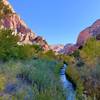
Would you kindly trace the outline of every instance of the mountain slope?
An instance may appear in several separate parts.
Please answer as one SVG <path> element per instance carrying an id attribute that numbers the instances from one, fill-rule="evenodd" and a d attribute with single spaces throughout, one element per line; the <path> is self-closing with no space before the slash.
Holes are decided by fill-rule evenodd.
<path id="1" fill-rule="evenodd" d="M 97 40 L 100 40 L 100 19 L 98 19 L 98 20 L 94 22 L 91 26 L 85 29 L 81 32 L 80 33 L 77 40 L 77 44 L 78 46 L 82 46 L 90 37 L 96 37 Z"/>
<path id="2" fill-rule="evenodd" d="M 13 9 L 9 2 L 7 1 L 9 0 L 1 0 L 0 3 L 0 17 L 1 15 L 0 20 L 0 28 L 5 28 L 9 29 L 8 28 L 13 30 L 15 33 L 16 34 L 17 32 L 20 38 L 19 44 L 21 45 L 22 44 L 34 44 L 34 43 L 39 45 L 43 47 L 42 48 L 45 50 L 48 50 L 49 48 L 49 47 L 46 41 L 41 37 L 41 38 L 40 40 L 40 36 L 36 36 L 36 35 L 35 33 L 30 30 L 32 29 L 29 29 L 27 25 L 25 23 L 20 17 L 20 15 L 19 17 L 17 13 L 16 15 L 16 13 Z M 38 39 L 40 41 L 34 41 Z"/>
<path id="3" fill-rule="evenodd" d="M 80 32 L 78 37 L 77 40 L 76 44 L 67 44 L 63 47 L 65 48 L 59 50 L 59 53 L 66 54 L 71 54 L 79 48 L 82 48 L 85 43 L 86 43 L 89 38 L 94 37 L 98 40 L 100 40 L 100 19 L 97 20 L 89 27 Z"/>

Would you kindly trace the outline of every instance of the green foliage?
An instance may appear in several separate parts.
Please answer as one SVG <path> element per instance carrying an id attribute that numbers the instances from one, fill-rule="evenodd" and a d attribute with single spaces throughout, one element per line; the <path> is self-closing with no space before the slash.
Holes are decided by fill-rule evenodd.
<path id="1" fill-rule="evenodd" d="M 83 89 L 84 89 L 82 80 L 81 79 L 80 75 L 77 69 L 77 67 L 76 69 L 74 65 L 74 67 L 70 66 L 68 66 L 68 69 L 66 71 L 67 75 L 70 77 L 74 84 L 76 84 L 76 91 L 77 97 L 78 99 L 81 95 L 82 97 Z"/>
<path id="2" fill-rule="evenodd" d="M 32 58 L 32 57 L 35 52 L 33 51 L 35 51 L 34 48 L 33 49 L 31 45 L 25 45 L 23 46 L 18 46 L 18 58 L 21 59 L 27 59 Z"/>
<path id="3" fill-rule="evenodd" d="M 16 61 L 11 61 L 1 64 L 0 65 L 0 75 L 3 73 L 6 77 L 5 78 L 1 78 L 1 75 L 0 78 L 0 79 L 5 80 L 6 80 L 6 84 L 13 83 L 11 84 L 16 84 L 16 92 L 11 94 L 12 93 L 7 93 L 4 91 L 3 91 L 5 88 L 5 84 L 4 86 L 3 81 L 0 81 L 0 85 L 2 90 L 0 91 L 3 92 L 8 98 L 6 100 L 12 99 L 17 100 L 22 100 L 26 98 L 29 100 L 31 99 L 34 100 L 46 100 L 48 96 L 48 99 L 51 100 L 65 100 L 65 97 L 61 88 L 60 88 L 61 86 L 59 81 L 57 77 L 54 73 L 55 66 L 58 64 L 56 61 L 49 61 L 45 59 L 38 59 L 36 60 L 32 60 Z M 3 96 L 2 98 L 4 98 Z M 13 94 L 15 95 L 12 95 Z"/>
<path id="4" fill-rule="evenodd" d="M 69 64 L 69 65 L 74 63 L 75 62 L 75 58 L 72 56 L 60 54 L 58 55 L 56 55 L 56 59 L 61 62 L 64 63 Z"/>
<path id="5" fill-rule="evenodd" d="M 18 40 L 19 40 L 18 36 L 16 36 L 12 35 L 12 31 L 10 30 L 2 29 L 4 30 L 0 30 L 0 40 L 1 44 L 0 49 L 0 60 L 4 60 L 6 61 L 4 64 L 4 62 L 0 64 L 0 75 L 3 73 L 4 76 L 0 76 L 0 87 L 0 91 L 4 93 L 5 95 L 1 97 L 0 98 L 2 100 L 6 97 L 6 100 L 12 99 L 13 100 L 17 100 L 21 99 L 22 100 L 26 99 L 28 100 L 32 99 L 33 100 L 46 100 L 48 97 L 49 99 L 50 100 L 64 100 L 65 98 L 63 91 L 60 87 L 60 83 L 58 79 L 59 79 L 55 72 L 55 66 L 61 65 L 55 60 L 54 60 L 56 56 L 55 56 L 54 52 L 50 51 L 49 51 L 45 53 L 41 51 L 43 50 L 39 47 L 41 46 L 33 45 L 25 45 L 21 46 L 17 45 Z M 11 84 L 15 84 L 16 92 L 14 92 L 10 90 L 12 93 L 7 93 L 3 90 L 6 90 L 6 85 L 10 83 Z M 33 60 L 31 59 L 35 57 L 37 57 L 38 58 Z M 22 58 L 22 62 L 21 60 Z M 16 63 L 15 61 L 16 59 Z M 15 95 L 12 95 L 13 94 Z"/>
<path id="6" fill-rule="evenodd" d="M 27 67 L 23 66 L 21 69 L 21 72 L 23 73 L 20 73 L 25 75 L 25 77 L 26 77 L 30 80 L 38 81 L 37 82 L 37 84 L 46 85 L 43 87 L 46 87 L 51 84 L 52 84 L 52 80 L 51 82 L 52 78 L 55 78 L 54 73 L 53 75 L 54 70 L 53 72 L 55 65 L 56 67 L 56 63 L 51 61 L 51 62 L 47 60 L 47 62 L 44 58 L 43 60 L 42 59 L 38 60 L 34 61 L 36 62 L 32 62 L 29 64 L 27 65 L 31 67 Z M 46 74 L 43 74 L 44 73 Z M 39 77 L 40 76 L 42 77 Z"/>
<path id="7" fill-rule="evenodd" d="M 0 42 L 3 47 L 6 47 L 6 49 L 13 46 L 16 46 L 18 41 L 18 36 L 12 35 L 12 30 L 6 29 L 1 29 L 0 32 Z"/>
<path id="8" fill-rule="evenodd" d="M 60 69 L 63 65 L 63 61 L 67 63 L 68 64 L 68 68 L 66 71 L 67 74 L 76 85 L 77 100 L 82 100 L 83 96 L 82 95 L 85 89 L 89 94 L 88 98 L 92 98 L 96 97 L 98 99 L 100 96 L 99 88 L 100 84 L 100 57 L 100 41 L 98 41 L 93 38 L 87 41 L 87 42 L 83 48 L 79 51 L 75 51 L 72 55 L 64 56 L 66 55 L 57 55 L 57 57 L 53 51 L 43 52 L 42 48 L 40 46 L 36 45 L 25 45 L 21 46 L 17 45 L 18 40 L 19 40 L 18 36 L 16 36 L 12 35 L 12 31 L 7 29 L 3 29 L 1 30 L 0 31 L 0 60 L 4 60 L 7 61 L 12 59 L 17 61 L 18 62 L 12 61 L 1 64 L 0 65 L 0 91 L 4 92 L 5 86 L 9 83 L 13 83 L 21 87 L 20 89 L 16 90 L 16 92 L 12 97 L 10 93 L 8 93 L 8 96 L 5 92 L 7 98 L 11 98 L 15 100 L 19 100 L 19 98 L 23 100 L 25 99 L 42 100 L 46 100 L 48 97 L 48 100 L 63 100 L 66 98 L 63 94 L 63 92 L 60 87 L 59 77 L 59 73 Z M 31 60 L 36 57 L 38 59 Z M 94 84 L 96 85 L 94 87 L 93 83 Z M 59 63 L 57 62 L 60 61 Z"/>
<path id="9" fill-rule="evenodd" d="M 35 44 L 31 46 L 35 49 L 36 54 L 37 53 L 39 52 L 42 51 L 44 50 L 40 47 L 42 46 L 36 45 Z"/>
<path id="10" fill-rule="evenodd" d="M 77 50 L 72 54 L 70 54 L 76 58 L 77 58 L 81 55 L 80 54 L 79 50 Z"/>
<path id="11" fill-rule="evenodd" d="M 15 56 L 14 53 L 16 50 L 18 38 L 18 36 L 16 36 L 12 35 L 12 31 L 10 30 L 3 29 L 1 30 L 0 31 L 0 59 L 3 60 L 7 60 L 13 56 Z"/>
<path id="12" fill-rule="evenodd" d="M 97 61 L 100 57 L 100 41 L 98 41 L 94 38 L 91 38 L 91 39 L 87 41 L 86 45 L 84 47 L 80 52 L 80 56 L 86 64 L 92 68 L 96 66 L 96 63 Z"/>
<path id="13" fill-rule="evenodd" d="M 42 52 L 42 48 L 40 46 L 36 45 L 20 45 L 22 46 L 18 45 L 17 44 L 18 40 L 19 42 L 19 37 L 16 35 L 17 36 L 13 35 L 12 36 L 12 31 L 8 29 L 1 29 L 0 32 L 0 44 L 1 42 L 0 49 L 0 60 L 2 60 L 6 61 L 10 59 L 30 59 L 35 56 L 37 56 L 39 52 Z"/>
<path id="14" fill-rule="evenodd" d="M 62 67 L 63 67 L 63 62 L 61 62 L 55 66 L 55 70 L 53 71 L 55 71 L 55 75 L 57 75 L 58 76 Z"/>
<path id="15" fill-rule="evenodd" d="M 6 81 L 6 79 L 4 75 L 2 74 L 0 74 L 0 93 L 3 89 L 4 90 L 5 85 Z"/>
<path id="16" fill-rule="evenodd" d="M 42 55 L 42 58 L 49 59 L 47 60 L 52 60 L 56 59 L 56 57 L 55 53 L 51 50 L 50 50 L 46 52 L 45 51 Z"/>
<path id="17" fill-rule="evenodd" d="M 82 60 L 78 60 L 77 64 L 75 65 L 78 67 L 83 67 L 84 66 L 84 62 Z"/>
<path id="18" fill-rule="evenodd" d="M 70 57 L 74 58 L 74 63 L 69 63 L 69 65 L 68 69 L 66 73 L 70 76 L 76 85 L 77 86 L 76 90 L 77 94 L 77 100 L 82 100 L 83 97 L 84 99 L 83 92 L 86 91 L 88 96 L 87 99 L 88 100 L 94 100 L 95 97 L 98 100 L 98 98 L 100 98 L 99 86 L 100 86 L 100 60 L 99 62 L 100 58 L 100 41 L 99 41 L 94 38 L 92 38 L 87 41 L 87 42 L 80 51 L 74 52 Z M 94 84 L 96 85 L 93 85 Z"/>

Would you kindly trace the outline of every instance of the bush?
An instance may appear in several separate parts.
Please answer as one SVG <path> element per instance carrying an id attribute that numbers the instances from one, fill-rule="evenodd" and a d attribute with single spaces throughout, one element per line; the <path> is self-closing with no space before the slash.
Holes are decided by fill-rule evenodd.
<path id="1" fill-rule="evenodd" d="M 12 59 L 30 59 L 35 56 L 38 56 L 38 53 L 41 52 L 42 52 L 42 48 L 40 46 L 36 45 L 17 45 L 18 40 L 19 42 L 19 37 L 14 35 L 12 35 L 12 30 L 5 29 L 1 29 L 3 30 L 0 30 L 0 44 L 1 42 L 0 49 L 0 60 L 2 60 L 6 61 Z"/>
<path id="2" fill-rule="evenodd" d="M 94 38 L 92 38 L 88 40 L 84 46 L 80 51 L 80 55 L 79 60 L 78 59 L 76 65 L 79 66 L 81 65 L 82 67 L 77 68 L 77 67 L 74 68 L 78 69 L 79 73 L 79 74 L 81 78 L 80 79 L 82 83 L 83 81 L 84 90 L 87 94 L 88 98 L 91 98 L 91 100 L 95 98 L 98 100 L 98 98 L 100 98 L 99 88 L 100 84 L 100 79 L 99 75 L 100 71 L 99 65 L 100 67 L 100 60 L 99 62 L 100 58 L 100 41 L 99 41 Z M 82 98 L 82 96 L 79 97 Z M 83 62 L 80 62 L 81 61 Z"/>
<path id="3" fill-rule="evenodd" d="M 23 46 L 18 46 L 18 57 L 16 58 L 23 59 L 28 59 L 32 58 L 32 57 L 34 53 L 34 48 L 31 48 L 33 47 L 29 45 L 25 45 Z"/>
<path id="4" fill-rule="evenodd" d="M 0 58 L 1 60 L 9 60 L 12 56 L 15 57 L 14 52 L 16 53 L 15 51 L 16 51 L 17 48 L 17 43 L 19 39 L 18 36 L 12 35 L 12 31 L 7 29 L 2 29 L 2 30 L 0 30 L 0 43 L 1 45 L 0 45 Z M 15 51 L 14 51 L 15 50 Z"/>
<path id="5" fill-rule="evenodd" d="M 0 75 L 0 93 L 3 89 L 4 90 L 6 84 L 6 80 L 5 75 L 1 74 Z"/>
<path id="6" fill-rule="evenodd" d="M 100 58 L 100 41 L 98 41 L 94 38 L 90 38 L 92 39 L 88 40 L 84 47 L 80 52 L 80 57 L 82 58 L 86 65 L 90 66 L 90 68 L 94 68 L 96 65 L 97 59 Z"/>
<path id="7" fill-rule="evenodd" d="M 80 57 L 80 53 L 79 50 L 76 50 L 75 52 L 70 55 L 76 57 L 74 58 L 79 58 Z"/>
<path id="8" fill-rule="evenodd" d="M 81 100 L 79 98 L 83 99 L 82 98 L 83 90 L 84 90 L 83 81 L 82 82 L 81 77 L 76 67 L 74 65 L 73 67 L 71 66 L 70 65 L 66 71 L 67 74 L 71 79 L 76 86 L 76 98 L 79 100 Z"/>
<path id="9" fill-rule="evenodd" d="M 84 66 L 84 62 L 81 60 L 79 60 L 76 65 L 76 66 L 80 67 Z"/>
<path id="10" fill-rule="evenodd" d="M 55 53 L 51 50 L 50 50 L 46 52 L 45 51 L 42 55 L 42 58 L 44 58 L 48 60 L 52 60 L 56 59 L 56 57 Z"/>
<path id="11" fill-rule="evenodd" d="M 46 100 L 47 98 L 47 97 L 51 100 L 65 100 L 65 95 L 64 97 L 63 90 L 62 91 L 61 86 L 57 76 L 54 73 L 55 66 L 58 64 L 56 61 L 49 61 L 45 59 L 39 59 L 35 60 L 31 60 L 17 61 L 11 61 L 1 64 L 0 65 L 0 74 L 3 73 L 6 77 L 6 84 L 12 83 L 10 84 L 15 84 L 16 88 L 16 91 L 11 93 L 7 93 L 4 91 L 3 90 L 5 87 L 3 84 L 3 81 L 0 82 L 1 83 L 3 88 L 2 87 L 2 92 L 6 95 L 9 95 L 6 97 L 10 98 L 6 100 L 8 100 L 13 98 L 17 100 L 22 99 L 22 100 L 26 98 L 30 100 L 30 99 L 35 100 Z"/>

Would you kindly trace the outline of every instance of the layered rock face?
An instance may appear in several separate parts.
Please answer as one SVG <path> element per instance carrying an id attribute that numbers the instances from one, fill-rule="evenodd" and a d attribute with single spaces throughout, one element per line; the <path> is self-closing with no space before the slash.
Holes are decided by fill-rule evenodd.
<path id="1" fill-rule="evenodd" d="M 49 49 L 48 43 L 47 43 L 45 39 L 42 38 L 44 37 L 38 36 L 32 40 L 32 43 L 35 44 L 40 45 L 41 43 L 41 47 L 46 51 L 50 50 Z"/>
<path id="2" fill-rule="evenodd" d="M 74 44 L 69 44 L 65 45 L 63 49 L 62 49 L 57 52 L 64 54 L 71 54 L 75 51 L 82 47 L 83 45 L 84 47 L 84 45 L 88 39 L 92 37 L 96 37 L 97 40 L 100 40 L 100 19 L 98 19 L 98 20 L 94 22 L 91 26 L 85 29 L 81 32 L 80 33 L 77 40 L 77 43 L 73 45 Z"/>
<path id="3" fill-rule="evenodd" d="M 4 28 L 8 28 L 14 30 L 17 34 L 18 32 L 18 34 L 20 37 L 20 42 L 25 44 L 29 43 L 27 44 L 32 44 L 31 40 L 32 42 L 32 38 L 33 40 L 36 36 L 35 37 L 35 33 L 32 32 L 26 25 L 22 19 L 21 21 L 21 18 L 15 13 L 11 13 L 13 14 L 9 14 L 4 17 L 1 22 L 2 22 L 2 24 Z"/>
<path id="4" fill-rule="evenodd" d="M 36 34 L 32 32 L 31 29 L 29 29 L 27 25 L 25 23 L 20 17 L 20 16 L 17 15 L 19 14 L 16 14 L 12 7 L 8 1 L 9 0 L 3 0 L 1 1 L 3 5 L 3 6 L 1 9 L 5 9 L 6 8 L 3 8 L 4 6 L 8 9 L 7 10 L 4 14 L 2 18 L 0 20 L 0 27 L 3 28 L 7 28 L 12 29 L 16 34 L 17 32 L 20 38 L 20 41 L 18 43 L 19 45 L 26 44 L 34 44 L 34 43 L 39 45 L 43 47 L 44 50 L 48 50 L 49 48 L 48 44 L 46 44 L 48 43 L 44 41 L 42 37 L 41 37 L 41 41 L 42 41 L 41 43 L 39 39 L 36 38 L 40 38 L 40 35 L 39 37 L 35 35 Z"/>
<path id="5" fill-rule="evenodd" d="M 64 54 L 71 54 L 79 48 L 75 45 L 73 44 L 66 44 L 63 49 L 60 50 L 59 53 Z"/>
<path id="6" fill-rule="evenodd" d="M 80 33 L 77 40 L 77 46 L 79 47 L 84 45 L 84 44 L 87 40 L 88 39 L 91 37 L 96 37 L 97 40 L 100 40 L 100 19 L 97 20 L 97 21 L 92 24 L 92 25 L 81 32 Z"/>
<path id="7" fill-rule="evenodd" d="M 56 45 L 50 45 L 50 49 L 54 51 L 56 53 L 60 53 L 58 52 L 64 48 L 64 45 L 60 44 Z"/>

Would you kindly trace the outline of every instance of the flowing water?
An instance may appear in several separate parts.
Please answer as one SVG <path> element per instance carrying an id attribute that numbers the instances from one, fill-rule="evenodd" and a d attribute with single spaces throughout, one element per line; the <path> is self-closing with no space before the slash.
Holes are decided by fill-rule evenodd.
<path id="1" fill-rule="evenodd" d="M 65 90 L 66 94 L 66 100 L 75 100 L 75 91 L 73 85 L 68 79 L 66 76 L 65 71 L 67 70 L 67 66 L 68 65 L 64 64 L 60 71 L 60 77 L 63 88 Z"/>

